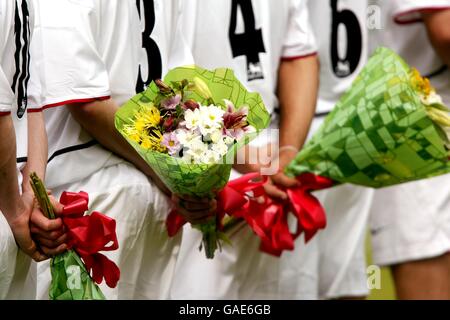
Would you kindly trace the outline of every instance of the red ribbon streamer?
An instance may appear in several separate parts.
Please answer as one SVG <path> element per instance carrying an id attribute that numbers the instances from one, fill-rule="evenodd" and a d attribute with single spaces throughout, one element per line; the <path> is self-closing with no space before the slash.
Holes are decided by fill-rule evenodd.
<path id="1" fill-rule="evenodd" d="M 227 214 L 234 216 L 239 215 L 238 212 L 244 211 L 250 206 L 250 202 L 248 193 L 253 193 L 254 197 L 258 197 L 264 194 L 264 190 L 263 186 L 267 180 L 262 178 L 258 173 L 251 173 L 229 182 L 222 191 L 217 194 L 217 211 L 216 218 L 217 216 L 218 229 L 221 229 L 223 217 Z M 178 214 L 176 210 L 172 210 L 169 214 L 166 223 L 169 236 L 172 237 L 176 235 L 186 222 L 186 221 L 182 216 Z"/>
<path id="2" fill-rule="evenodd" d="M 68 246 L 73 249 L 80 255 L 84 262 L 88 272 L 92 272 L 92 278 L 98 285 L 105 279 L 106 284 L 111 288 L 115 288 L 120 278 L 120 271 L 116 264 L 99 252 L 102 251 L 112 251 L 118 249 L 118 242 L 116 232 L 116 221 L 98 212 L 94 212 L 85 216 L 84 214 L 88 209 L 89 197 L 87 193 L 83 192 L 75 193 L 69 192 L 65 192 L 61 195 L 60 202 L 64 207 L 61 217 L 65 226 L 67 227 L 69 237 Z"/>
<path id="3" fill-rule="evenodd" d="M 303 232 L 305 235 L 305 242 L 311 240 L 317 231 L 326 227 L 326 216 L 325 211 L 318 200 L 310 192 L 329 188 L 333 186 L 333 181 L 327 178 L 308 173 L 304 173 L 296 179 L 301 183 L 298 187 L 290 188 L 285 190 L 288 195 L 288 199 L 284 202 L 272 199 L 266 196 L 264 204 L 252 203 L 254 208 L 246 213 L 243 217 L 254 231 L 262 240 L 260 250 L 269 254 L 276 256 L 280 256 L 284 250 L 293 250 L 295 241 Z M 293 235 L 290 231 L 288 221 L 288 217 L 291 212 L 297 218 L 297 230 Z"/>
<path id="4" fill-rule="evenodd" d="M 319 201 L 310 192 L 328 188 L 333 186 L 333 181 L 327 178 L 308 173 L 303 174 L 296 179 L 300 182 L 300 186 L 285 190 L 289 199 L 283 202 L 271 199 L 265 192 L 263 186 L 267 179 L 254 183 L 254 178 L 261 178 L 258 173 L 243 176 L 236 180 L 230 181 L 218 196 L 218 211 L 217 218 L 219 229 L 225 213 L 236 218 L 245 219 L 250 228 L 261 238 L 260 250 L 271 255 L 280 256 L 284 250 L 293 250 L 295 241 L 303 232 L 307 243 L 320 229 L 326 228 L 326 217 L 325 212 Z M 166 222 L 169 236 L 174 236 L 186 222 L 176 211 L 172 209 Z M 292 234 L 289 228 L 288 217 L 291 212 L 297 218 L 297 231 Z M 249 191 L 254 194 L 249 196 Z"/>

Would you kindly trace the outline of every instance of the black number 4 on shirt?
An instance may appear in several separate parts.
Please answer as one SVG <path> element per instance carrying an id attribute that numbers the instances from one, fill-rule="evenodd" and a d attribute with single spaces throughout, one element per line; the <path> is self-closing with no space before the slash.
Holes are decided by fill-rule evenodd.
<path id="1" fill-rule="evenodd" d="M 232 0 L 231 19 L 229 29 L 229 38 L 232 51 L 233 57 L 246 56 L 247 62 L 247 67 L 248 81 L 259 79 L 264 79 L 264 75 L 259 54 L 262 53 L 266 53 L 261 29 L 256 29 L 255 18 L 252 3 L 252 1 L 244 0 Z M 237 19 L 238 9 L 239 7 L 242 14 L 245 29 L 244 33 L 237 33 Z"/>

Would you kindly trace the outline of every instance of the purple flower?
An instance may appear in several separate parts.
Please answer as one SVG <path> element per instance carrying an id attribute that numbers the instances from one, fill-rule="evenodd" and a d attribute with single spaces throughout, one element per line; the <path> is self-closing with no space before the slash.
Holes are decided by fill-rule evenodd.
<path id="1" fill-rule="evenodd" d="M 167 148 L 169 155 L 173 156 L 177 154 L 180 150 L 181 149 L 181 145 L 178 140 L 175 132 L 164 133 L 163 138 L 161 144 Z"/>
<path id="2" fill-rule="evenodd" d="M 170 110 L 175 110 L 177 106 L 181 103 L 181 95 L 177 94 L 177 95 L 170 97 L 166 99 L 161 102 L 161 106 L 163 109 Z"/>

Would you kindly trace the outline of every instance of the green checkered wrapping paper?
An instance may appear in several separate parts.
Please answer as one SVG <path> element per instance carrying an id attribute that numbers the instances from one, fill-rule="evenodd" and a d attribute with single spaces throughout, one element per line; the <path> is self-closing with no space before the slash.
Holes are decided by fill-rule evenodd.
<path id="1" fill-rule="evenodd" d="M 450 173 L 449 150 L 445 147 L 448 140 L 443 129 L 433 122 L 428 115 L 426 108 L 410 80 L 410 68 L 403 59 L 389 49 L 379 48 L 354 82 L 348 92 L 344 94 L 318 131 L 286 169 L 286 173 L 291 176 L 298 176 L 304 173 L 311 173 L 330 178 L 338 184 L 349 183 L 368 187 L 379 188 Z"/>
<path id="2" fill-rule="evenodd" d="M 267 127 L 270 121 L 270 117 L 260 95 L 248 91 L 235 76 L 231 69 L 222 68 L 211 71 L 195 66 L 187 66 L 171 70 L 164 78 L 164 82 L 168 84 L 186 79 L 192 82 L 194 78 L 199 78 L 205 82 L 212 94 L 212 98 L 215 103 L 223 105 L 223 99 L 228 99 L 238 108 L 248 105 L 249 111 L 247 121 L 258 131 L 248 135 L 231 148 L 225 158 L 224 164 L 188 164 L 182 160 L 166 154 L 144 149 L 137 143 L 127 138 L 123 129 L 125 125 L 132 123 L 135 110 L 139 109 L 143 101 L 154 101 L 159 91 L 156 85 L 153 81 L 146 91 L 137 95 L 122 106 L 116 114 L 115 121 L 117 129 L 137 151 L 156 173 L 172 193 L 183 195 L 193 195 L 201 197 L 212 197 L 215 191 L 220 191 L 228 182 L 233 161 L 237 150 L 257 136 L 258 132 Z M 207 99 L 195 92 L 191 93 L 190 98 L 202 104 L 208 104 Z"/>
<path id="3" fill-rule="evenodd" d="M 49 291 L 49 296 L 51 300 L 105 300 L 105 297 L 100 289 L 90 276 L 86 269 L 84 264 L 78 255 L 74 250 L 70 250 L 51 259 L 51 269 L 52 279 Z"/>

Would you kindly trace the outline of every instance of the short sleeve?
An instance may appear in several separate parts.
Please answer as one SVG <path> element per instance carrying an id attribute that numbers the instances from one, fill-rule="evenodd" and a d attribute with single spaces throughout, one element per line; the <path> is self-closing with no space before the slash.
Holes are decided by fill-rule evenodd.
<path id="1" fill-rule="evenodd" d="M 282 55 L 283 60 L 290 60 L 309 56 L 317 53 L 317 47 L 316 42 L 309 19 L 309 15 L 306 0 L 292 0 L 286 37 L 284 40 Z"/>
<path id="2" fill-rule="evenodd" d="M 423 12 L 429 12 L 441 10 L 450 9 L 450 0 L 392 0 L 395 2 L 394 17 L 394 21 L 399 24 L 406 24 L 418 22 L 423 21 L 421 16 Z"/>
<path id="3" fill-rule="evenodd" d="M 11 28 L 14 11 L 13 5 L 12 7 L 9 3 L 1 1 L 0 6 L 0 31 L 1 29 L 0 38 L 0 59 L 1 57 L 0 66 L 0 115 L 5 115 L 11 113 L 12 106 L 14 99 L 14 94 L 11 88 L 11 85 L 6 72 L 4 68 L 11 61 L 5 59 L 5 55 L 8 55 L 7 50 L 9 36 L 10 32 L 7 30 Z"/>
<path id="4" fill-rule="evenodd" d="M 97 48 L 95 27 L 96 23 L 94 2 L 87 0 L 83 1 L 65 0 L 54 1 L 50 0 L 39 0 L 37 7 L 38 13 L 35 31 L 35 37 L 41 41 L 40 46 L 35 45 L 33 49 L 42 50 L 35 56 L 41 58 L 34 61 L 36 69 L 42 82 L 37 88 L 42 90 L 42 107 L 44 108 L 78 102 L 85 102 L 110 96 L 108 73 Z"/>

